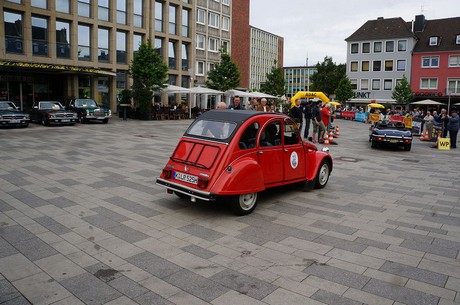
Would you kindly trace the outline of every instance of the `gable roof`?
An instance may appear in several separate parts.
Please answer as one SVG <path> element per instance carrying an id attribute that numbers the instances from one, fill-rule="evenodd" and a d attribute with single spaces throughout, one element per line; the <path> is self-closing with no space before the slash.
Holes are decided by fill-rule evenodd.
<path id="1" fill-rule="evenodd" d="M 379 17 L 378 19 L 374 20 L 369 20 L 356 31 L 351 35 L 344 41 L 361 41 L 366 40 L 389 39 L 415 37 L 411 29 L 410 23 L 405 22 L 401 17 L 384 19 L 383 17 Z"/>
<path id="2" fill-rule="evenodd" d="M 460 51 L 460 44 L 456 44 L 456 36 L 460 34 L 460 17 L 455 17 L 453 18 L 439 19 L 427 21 L 423 31 L 415 33 L 418 39 L 413 51 L 414 53 L 421 52 L 431 52 L 454 51 Z M 430 46 L 429 43 L 430 37 L 434 37 L 434 36 L 438 37 L 438 46 Z"/>

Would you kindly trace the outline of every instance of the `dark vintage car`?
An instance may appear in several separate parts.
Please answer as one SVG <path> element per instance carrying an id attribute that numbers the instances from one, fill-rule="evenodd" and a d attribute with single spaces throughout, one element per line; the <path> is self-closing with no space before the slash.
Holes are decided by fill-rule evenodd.
<path id="1" fill-rule="evenodd" d="M 65 109 L 63 105 L 56 101 L 42 101 L 34 103 L 31 111 L 29 112 L 30 116 L 30 120 L 33 122 L 40 123 L 45 126 L 50 125 L 74 125 L 77 121 L 77 113 L 73 111 Z"/>
<path id="2" fill-rule="evenodd" d="M 92 99 L 75 99 L 66 101 L 66 105 L 67 109 L 75 111 L 78 115 L 78 119 L 80 123 L 86 123 L 90 121 L 99 121 L 105 124 L 109 122 L 108 121 L 112 116 L 111 110 L 105 107 L 98 104 Z"/>
<path id="3" fill-rule="evenodd" d="M 0 126 L 9 126 L 28 127 L 30 119 L 28 114 L 19 110 L 13 102 L 9 101 L 0 101 Z"/>
<path id="4" fill-rule="evenodd" d="M 302 184 L 305 189 L 326 187 L 332 169 L 333 163 L 330 155 L 317 149 L 315 145 L 303 141 L 296 124 L 290 117 L 282 114 L 240 110 L 211 110 L 199 116 L 190 126 L 180 140 L 156 183 L 166 188 L 168 192 L 183 198 L 187 198 L 194 202 L 198 200 L 213 202 L 227 201 L 238 215 L 248 215 L 255 209 L 259 192 L 269 188 L 298 183 Z"/>
<path id="5" fill-rule="evenodd" d="M 375 126 L 371 127 L 370 131 L 369 142 L 371 142 L 371 147 L 376 148 L 380 146 L 388 145 L 399 146 L 403 147 L 405 151 L 410 151 L 412 144 L 412 139 L 413 139 L 411 130 L 405 127 L 404 123 L 400 122 L 378 122 Z"/>

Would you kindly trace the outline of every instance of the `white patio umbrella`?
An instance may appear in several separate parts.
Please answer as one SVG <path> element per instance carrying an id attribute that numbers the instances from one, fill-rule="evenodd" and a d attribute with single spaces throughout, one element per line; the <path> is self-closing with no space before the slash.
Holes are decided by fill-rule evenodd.
<path id="1" fill-rule="evenodd" d="M 189 92 L 195 94 L 203 94 L 216 95 L 220 95 L 224 94 L 224 92 L 217 90 L 209 88 L 198 86 L 199 87 L 194 87 L 189 89 Z"/>
<path id="2" fill-rule="evenodd" d="M 230 90 L 225 91 L 224 95 L 234 97 L 234 96 L 245 97 L 255 97 L 251 94 L 253 93 L 238 90 L 234 89 L 230 89 Z"/>
<path id="3" fill-rule="evenodd" d="M 261 98 L 277 98 L 277 97 L 272 95 L 261 92 L 253 91 L 255 92 L 251 92 L 251 93 L 254 97 Z"/>
<path id="4" fill-rule="evenodd" d="M 424 99 L 426 100 L 423 100 L 411 103 L 411 104 L 416 105 L 443 105 L 443 103 L 428 99 Z"/>
<path id="5" fill-rule="evenodd" d="M 172 85 L 168 84 L 166 87 L 161 90 L 161 92 L 164 92 L 169 94 L 178 93 L 189 93 L 190 91 L 190 89 L 189 88 L 179 87 L 181 86 Z"/>

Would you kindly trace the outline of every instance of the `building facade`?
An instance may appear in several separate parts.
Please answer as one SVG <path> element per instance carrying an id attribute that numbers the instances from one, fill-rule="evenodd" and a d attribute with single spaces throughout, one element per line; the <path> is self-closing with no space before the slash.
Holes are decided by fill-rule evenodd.
<path id="1" fill-rule="evenodd" d="M 404 74 L 410 83 L 411 77 L 411 54 L 416 42 L 416 38 L 411 28 L 411 23 L 407 23 L 401 18 L 393 18 L 385 19 L 381 17 L 375 20 L 369 20 L 349 37 L 344 40 L 347 42 L 347 76 L 350 80 L 356 95 L 355 102 L 369 103 L 374 100 L 381 102 L 389 102 L 393 101 L 391 97 L 395 87 L 402 78 Z"/>
<path id="2" fill-rule="evenodd" d="M 258 91 L 263 83 L 266 81 L 266 75 L 271 72 L 273 66 L 279 68 L 283 66 L 283 51 L 284 39 L 278 36 L 260 29 L 251 26 L 250 63 L 250 89 L 253 91 Z"/>
<path id="3" fill-rule="evenodd" d="M 316 66 L 296 66 L 292 67 L 284 67 L 283 71 L 285 83 L 285 92 L 286 92 L 285 96 L 288 98 L 292 98 L 297 92 L 302 91 L 310 91 L 310 87 L 311 83 L 310 81 L 310 77 L 317 72 Z"/>
<path id="4" fill-rule="evenodd" d="M 73 97 L 90 97 L 116 111 L 118 93 L 122 90 L 130 87 L 128 68 L 134 53 L 139 48 L 140 42 L 150 40 L 169 67 L 168 83 L 185 86 L 190 84 L 190 70 L 195 64 L 195 15 L 194 0 L 141 0 L 135 1 L 117 0 L 3 0 L 0 9 L 0 37 L 4 37 L 0 42 L 0 99 L 13 101 L 27 111 L 36 100 L 62 100 Z M 162 103 L 168 103 L 164 96 Z"/>
<path id="5" fill-rule="evenodd" d="M 250 25 L 250 0 L 232 0 L 232 23 L 231 57 L 237 66 L 240 73 L 240 88 L 249 88 L 250 84 L 250 45 L 251 41 L 250 34 L 251 36 Z"/>

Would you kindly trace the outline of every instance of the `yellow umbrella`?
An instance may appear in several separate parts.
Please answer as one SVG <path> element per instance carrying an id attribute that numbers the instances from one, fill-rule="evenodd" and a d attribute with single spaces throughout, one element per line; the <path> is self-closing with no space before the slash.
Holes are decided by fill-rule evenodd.
<path id="1" fill-rule="evenodd" d="M 335 106 L 341 106 L 341 103 L 333 101 L 330 101 L 329 104 Z"/>
<path id="2" fill-rule="evenodd" d="M 381 104 L 375 103 L 371 103 L 367 105 L 368 107 L 377 108 L 385 108 L 385 106 Z"/>

